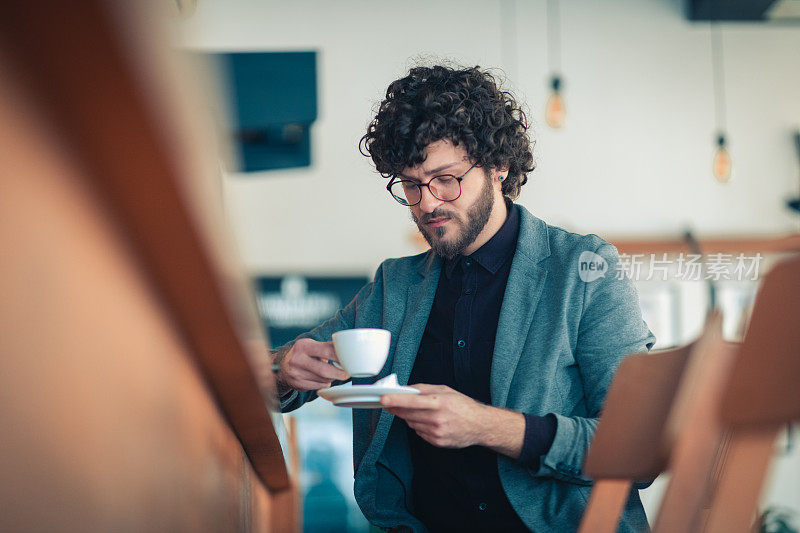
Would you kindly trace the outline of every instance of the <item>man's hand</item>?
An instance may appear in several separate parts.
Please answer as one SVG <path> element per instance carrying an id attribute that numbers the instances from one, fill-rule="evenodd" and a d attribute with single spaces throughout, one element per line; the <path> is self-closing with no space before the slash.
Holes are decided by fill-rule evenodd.
<path id="1" fill-rule="evenodd" d="M 388 394 L 381 397 L 381 403 L 388 412 L 405 420 L 410 427 L 422 438 L 434 446 L 446 448 L 462 448 L 474 445 L 481 445 L 514 458 L 519 457 L 525 432 L 525 420 L 522 414 L 497 408 L 483 404 L 446 386 L 422 384 L 412 385 L 421 391 L 421 395 L 410 395 Z"/>
<path id="2" fill-rule="evenodd" d="M 330 361 L 339 363 L 332 342 L 322 342 L 304 338 L 296 341 L 289 351 L 277 353 L 273 362 L 280 366 L 277 376 L 279 392 L 283 393 L 291 389 L 303 392 L 311 390 L 317 390 L 330 387 L 335 380 L 346 380 L 351 377 L 343 370 L 332 365 Z"/>

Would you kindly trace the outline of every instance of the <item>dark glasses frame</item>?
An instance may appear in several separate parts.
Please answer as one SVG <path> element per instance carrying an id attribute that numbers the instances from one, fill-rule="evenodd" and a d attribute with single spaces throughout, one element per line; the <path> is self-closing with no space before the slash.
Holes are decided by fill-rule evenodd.
<path id="1" fill-rule="evenodd" d="M 387 185 L 386 189 L 397 202 L 404 206 L 410 207 L 419 204 L 422 199 L 422 187 L 427 187 L 432 196 L 439 200 L 449 202 L 457 200 L 462 193 L 461 182 L 477 165 L 476 161 L 465 173 L 460 176 L 456 176 L 449 174 L 438 175 L 431 178 L 428 183 L 420 183 L 416 181 L 407 179 L 397 179 L 397 176 L 393 177 Z M 457 181 L 459 189 L 458 195 L 454 198 L 448 199 L 441 198 L 434 193 L 430 186 L 433 181 L 443 177 L 447 177 L 455 179 Z M 393 193 L 391 188 L 398 183 L 408 183 L 419 188 L 419 200 L 414 203 L 409 203 L 405 197 L 400 197 Z"/>

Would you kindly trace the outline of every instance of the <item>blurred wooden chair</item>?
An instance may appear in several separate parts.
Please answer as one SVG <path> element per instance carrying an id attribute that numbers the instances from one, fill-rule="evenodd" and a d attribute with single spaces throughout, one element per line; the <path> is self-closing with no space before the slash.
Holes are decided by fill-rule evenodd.
<path id="1" fill-rule="evenodd" d="M 682 532 L 697 531 L 702 527 L 703 519 L 702 511 L 707 502 L 707 495 L 712 492 L 720 454 L 724 451 L 725 433 L 718 414 L 721 393 L 730 375 L 731 368 L 739 350 L 739 344 L 722 341 L 721 336 L 721 315 L 711 315 L 705 333 L 698 343 L 688 363 L 664 430 L 662 448 L 669 454 L 668 467 L 670 477 L 659 507 L 653 532 Z"/>
<path id="2" fill-rule="evenodd" d="M 721 340 L 721 318 L 717 313 L 710 316 L 703 335 L 696 343 L 679 349 L 631 356 L 622 363 L 613 382 L 584 468 L 587 476 L 597 479 L 581 527 L 580 532 L 614 532 L 635 479 L 652 478 L 667 466 L 671 476 L 653 528 L 654 532 L 708 531 L 713 533 L 750 531 L 777 434 L 785 423 L 800 419 L 800 396 L 797 392 L 800 375 L 800 329 L 796 323 L 800 313 L 800 256 L 777 263 L 766 277 L 756 299 L 749 328 L 741 346 Z"/>
<path id="3" fill-rule="evenodd" d="M 662 447 L 664 428 L 689 357 L 697 342 L 676 349 L 632 355 L 623 360 L 615 376 L 607 396 L 603 412 L 587 455 L 584 468 L 585 474 L 595 480 L 590 499 L 579 529 L 580 533 L 611 533 L 616 531 L 622 511 L 634 486 L 634 480 L 645 480 L 657 476 L 667 464 Z"/>
<path id="4" fill-rule="evenodd" d="M 800 419 L 800 326 L 800 255 L 776 263 L 767 274 L 757 295 L 747 333 L 722 394 L 720 414 L 722 423 L 729 427 L 730 437 L 720 462 L 720 476 L 711 501 L 711 508 L 704 530 L 712 533 L 750 531 L 757 509 L 767 469 L 773 455 L 775 440 L 783 425 Z"/>
<path id="5" fill-rule="evenodd" d="M 698 352 L 708 353 L 708 357 L 692 358 L 666 429 L 667 446 L 673 449 L 669 467 L 671 478 L 664 495 L 654 527 L 654 532 L 691 531 L 750 531 L 766 470 L 772 456 L 775 439 L 782 424 L 800 417 L 800 400 L 794 392 L 800 375 L 799 351 L 800 337 L 795 322 L 800 313 L 800 257 L 777 264 L 766 277 L 756 299 L 749 328 L 742 346 L 718 341 Z"/>

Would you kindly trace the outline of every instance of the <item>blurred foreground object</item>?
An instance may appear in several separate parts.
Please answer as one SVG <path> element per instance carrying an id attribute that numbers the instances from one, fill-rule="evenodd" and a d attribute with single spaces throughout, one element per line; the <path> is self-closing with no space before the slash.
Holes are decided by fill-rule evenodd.
<path id="1" fill-rule="evenodd" d="M 636 481 L 654 477 L 667 467 L 662 445 L 665 422 L 674 399 L 689 356 L 698 343 L 694 343 L 671 350 L 630 355 L 621 364 L 615 375 L 607 397 L 596 433 L 586 458 L 585 471 L 595 482 L 591 490 L 590 498 L 579 529 L 579 533 L 612 533 L 617 531 L 622 512 Z"/>
<path id="2" fill-rule="evenodd" d="M 218 154 L 205 113 L 209 106 L 191 87 L 185 64 L 178 62 L 164 34 L 168 13 L 147 9 L 161 3 L 89 0 L 76 7 L 66 2 L 14 0 L 0 3 L 0 157 L 4 166 L 0 204 L 0 293 L 0 426 L 4 432 L 0 444 L 0 531 L 224 531 L 299 531 L 297 490 L 280 443 L 287 431 L 272 411 L 276 395 L 270 372 L 262 372 L 267 350 L 248 285 L 225 232 L 219 196 Z"/>
<path id="3" fill-rule="evenodd" d="M 793 257 L 775 264 L 767 275 L 757 296 L 745 338 L 720 401 L 721 419 L 729 431 L 727 446 L 720 458 L 718 483 L 711 505 L 707 529 L 711 533 L 744 531 L 744 525 L 751 523 L 756 511 L 777 436 L 783 425 L 800 421 L 800 396 L 797 391 L 800 380 L 800 332 L 796 322 L 800 314 L 800 254 Z"/>
<path id="4" fill-rule="evenodd" d="M 671 475 L 653 527 L 654 533 L 678 531 L 721 533 L 750 532 L 756 518 L 761 490 L 774 452 L 776 439 L 783 425 L 800 420 L 800 398 L 797 394 L 797 384 L 800 380 L 800 331 L 795 324 L 800 313 L 800 254 L 776 263 L 766 276 L 756 298 L 751 320 L 742 344 L 723 342 L 721 335 L 721 315 L 715 311 L 710 314 L 702 337 L 694 344 L 667 352 L 632 355 L 624 360 L 613 380 L 585 465 L 586 475 L 597 480 L 580 530 L 602 533 L 615 531 L 622 511 L 635 480 L 651 479 L 666 468 Z"/>

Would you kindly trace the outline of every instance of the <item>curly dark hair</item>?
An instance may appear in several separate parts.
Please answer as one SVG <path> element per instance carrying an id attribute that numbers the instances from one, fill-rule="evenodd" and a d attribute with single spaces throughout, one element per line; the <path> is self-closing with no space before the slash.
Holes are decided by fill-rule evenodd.
<path id="1" fill-rule="evenodd" d="M 508 176 L 502 183 L 502 195 L 512 200 L 517 198 L 521 188 L 527 181 L 527 173 L 535 169 L 526 115 L 511 94 L 500 89 L 493 75 L 477 66 L 470 68 L 454 68 L 439 65 L 430 67 L 420 66 L 412 68 L 406 76 L 390 84 L 376 114 L 359 143 L 361 153 L 372 158 L 378 172 L 388 178 L 398 175 L 404 168 L 419 165 L 425 160 L 424 150 L 430 143 L 447 138 L 455 145 L 463 145 L 471 161 L 486 169 L 509 167 Z"/>

